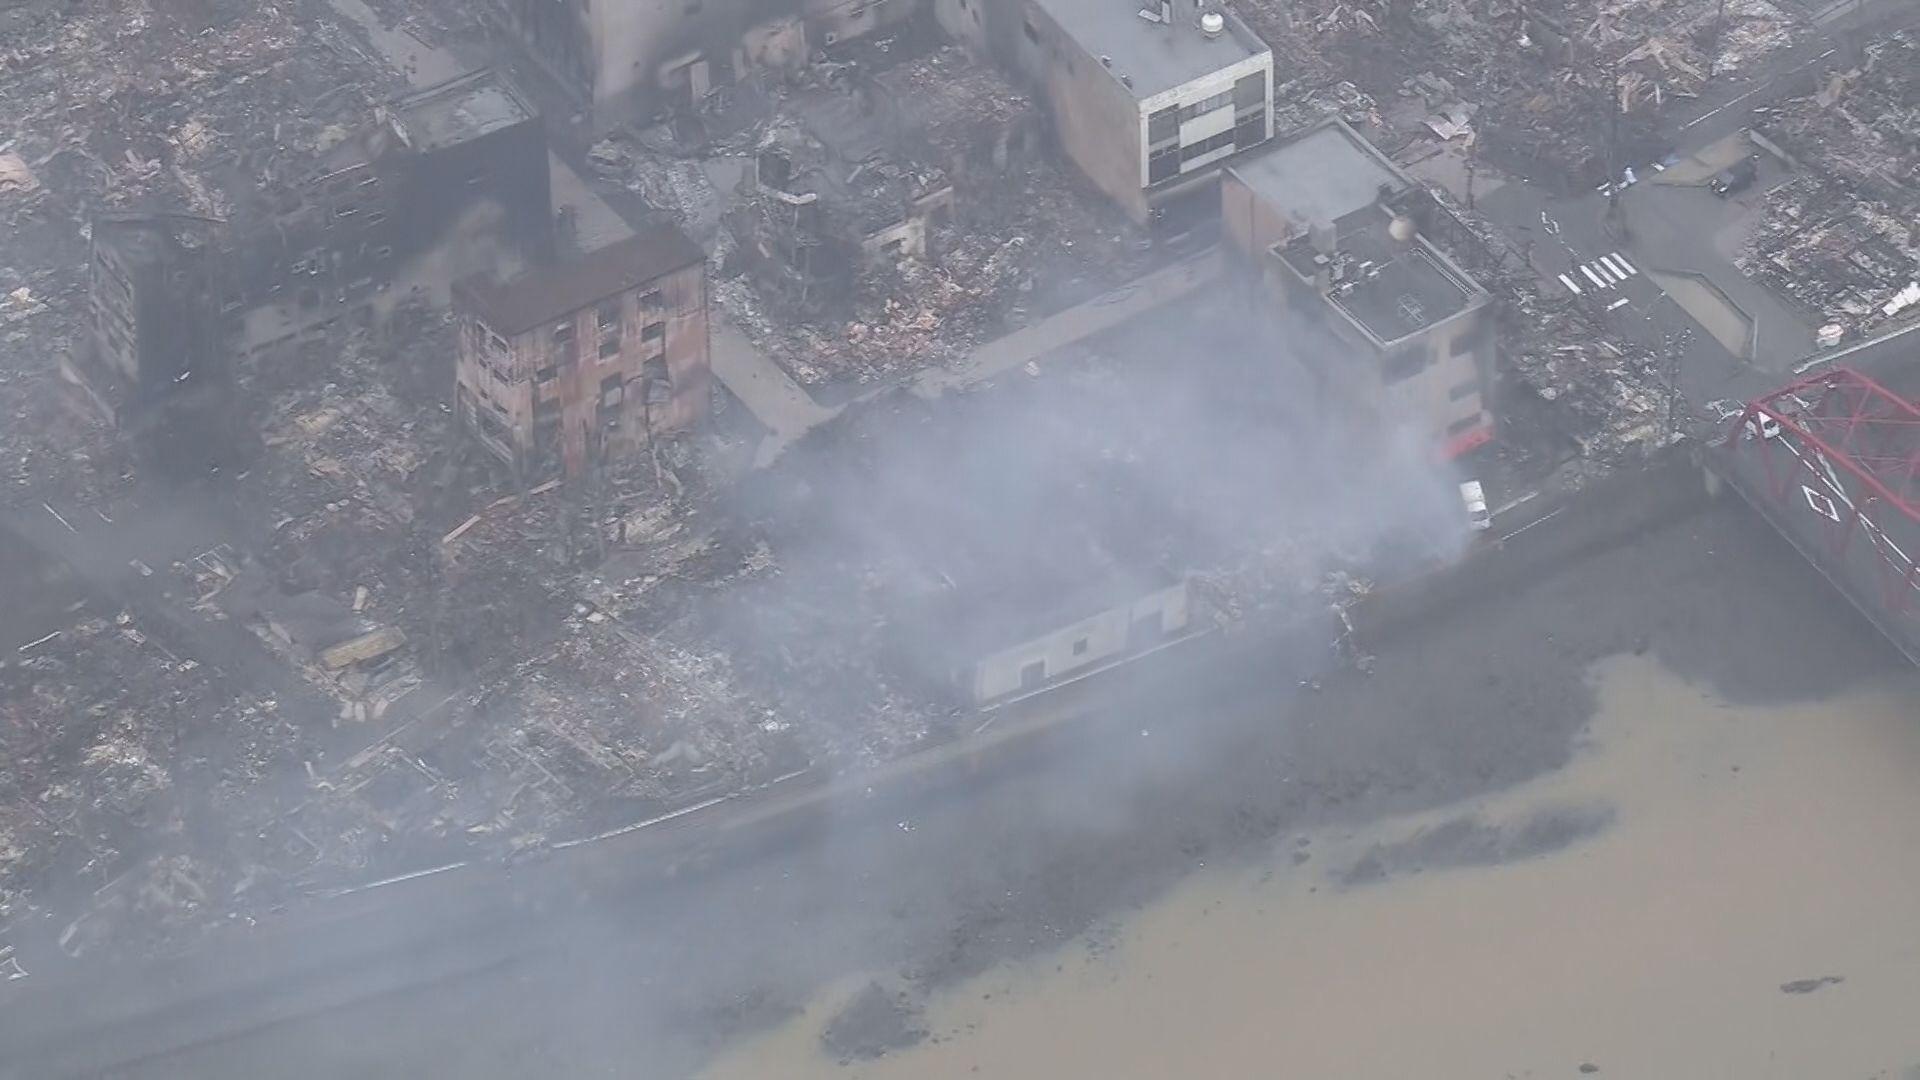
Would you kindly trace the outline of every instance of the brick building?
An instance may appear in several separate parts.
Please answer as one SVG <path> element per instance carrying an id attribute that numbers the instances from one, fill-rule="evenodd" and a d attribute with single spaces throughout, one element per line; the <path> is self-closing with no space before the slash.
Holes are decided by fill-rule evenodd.
<path id="1" fill-rule="evenodd" d="M 453 289 L 459 328 L 456 405 L 463 428 L 524 477 L 555 472 L 574 477 L 594 465 L 644 448 L 656 434 L 689 428 L 706 416 L 710 391 L 705 254 L 677 228 L 661 225 L 562 265 L 529 272 L 502 283 L 488 273 L 462 279 Z"/>

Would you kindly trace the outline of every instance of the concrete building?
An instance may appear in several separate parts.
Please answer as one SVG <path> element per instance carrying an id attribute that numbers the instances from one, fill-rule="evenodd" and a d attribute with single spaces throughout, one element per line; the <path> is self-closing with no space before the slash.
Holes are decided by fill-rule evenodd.
<path id="1" fill-rule="evenodd" d="M 230 408 L 212 405 L 234 360 L 380 323 L 398 302 L 411 297 L 444 307 L 454 278 L 481 270 L 507 275 L 552 258 L 553 236 L 547 145 L 538 116 L 510 84 L 484 69 L 404 96 L 378 108 L 370 123 L 332 149 L 310 181 L 292 189 L 244 193 L 231 222 L 162 214 L 105 216 L 94 222 L 90 295 L 94 333 L 61 368 L 83 405 L 133 435 L 179 436 L 151 449 L 204 459 L 226 457 L 237 448 L 241 424 Z M 191 419 L 155 426 L 186 411 Z"/>
<path id="2" fill-rule="evenodd" d="M 938 20 L 955 38 L 1033 84 L 1050 116 L 1062 147 L 1083 173 L 1138 221 L 1148 222 L 1154 209 L 1213 178 L 1221 161 L 1266 141 L 1272 134 L 1273 59 L 1270 48 L 1234 14 L 1205 0 L 1145 0 L 1139 11 L 1104 0 L 935 0 Z"/>
<path id="3" fill-rule="evenodd" d="M 657 434 L 691 427 L 706 415 L 710 393 L 705 252 L 676 228 L 661 225 L 561 266 L 535 270 L 503 283 L 487 273 L 463 279 L 454 286 L 459 331 L 456 402 L 461 426 L 523 477 L 557 471 L 574 477 L 593 465 L 646 447 Z"/>
<path id="4" fill-rule="evenodd" d="M 806 63 L 812 52 L 902 22 L 917 10 L 918 0 L 657 0 L 490 0 L 484 9 L 500 31 L 523 46 L 530 57 L 576 99 L 597 129 L 661 108 L 687 107 L 701 100 L 712 87 L 732 82 L 755 70 L 793 70 Z"/>
<path id="5" fill-rule="evenodd" d="M 1353 349 L 1347 353 L 1309 358 L 1322 391 L 1348 405 L 1422 426 L 1454 456 L 1488 440 L 1493 431 L 1484 396 L 1493 367 L 1497 336 L 1489 294 L 1427 237 L 1447 212 L 1350 126 L 1335 118 L 1227 167 L 1221 185 L 1224 236 L 1262 292 L 1288 314 L 1319 318 Z"/>
<path id="6" fill-rule="evenodd" d="M 252 353 L 333 328 L 343 320 L 370 321 L 401 298 L 423 295 L 438 307 L 447 304 L 454 279 L 483 270 L 507 277 L 554 255 L 547 145 L 539 117 L 528 102 L 497 73 L 482 69 L 396 99 L 378 109 L 371 123 L 330 152 L 320 174 L 298 192 L 287 194 L 270 221 L 248 229 L 232 258 L 233 306 L 240 310 L 242 348 Z"/>
<path id="7" fill-rule="evenodd" d="M 228 299 L 224 223 L 185 215 L 108 215 L 92 221 L 89 278 L 91 334 L 62 360 L 61 373 L 89 409 L 130 436 L 148 442 L 147 449 L 185 451 L 187 442 L 201 443 L 207 453 L 193 456 L 219 459 L 227 447 L 211 437 L 228 428 L 231 356 L 222 311 Z"/>

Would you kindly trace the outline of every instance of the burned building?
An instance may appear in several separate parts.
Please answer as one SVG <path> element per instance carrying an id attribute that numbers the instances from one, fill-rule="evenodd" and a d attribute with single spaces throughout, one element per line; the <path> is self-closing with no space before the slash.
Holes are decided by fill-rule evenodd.
<path id="1" fill-rule="evenodd" d="M 1037 152 L 1041 139 L 1038 111 L 992 70 L 968 63 L 957 49 L 948 48 L 873 75 L 843 74 L 791 93 L 761 139 L 745 198 L 729 213 L 729 225 L 757 282 L 791 302 L 817 309 L 848 297 L 860 272 L 908 257 L 938 262 L 933 236 L 952 217 L 956 204 L 956 181 L 979 187 Z"/>
<path id="2" fill-rule="evenodd" d="M 93 330 L 91 345 L 68 359 L 62 371 L 91 409 L 133 433 L 156 434 L 155 420 L 187 411 L 194 419 L 178 427 L 211 452 L 209 433 L 240 425 L 216 399 L 225 393 L 233 360 L 372 321 L 401 299 L 422 294 L 444 305 L 452 279 L 481 267 L 509 273 L 552 255 L 548 154 L 539 118 L 514 88 L 484 69 L 398 99 L 378 109 L 371 125 L 333 147 L 311 182 L 285 190 L 256 193 L 235 208 L 231 222 L 181 215 L 119 215 L 95 221 L 90 275 Z"/>
<path id="3" fill-rule="evenodd" d="M 804 65 L 813 52 L 903 22 L 917 10 L 917 0 L 782 0 L 774 5 L 743 0 L 687 0 L 675 4 L 643 0 L 490 0 L 486 12 L 502 33 L 523 46 L 528 55 L 584 107 L 598 129 L 614 126 L 625 114 L 660 108 L 687 107 L 703 99 L 712 87 L 732 83 L 754 69 L 792 70 Z"/>
<path id="4" fill-rule="evenodd" d="M 539 117 L 523 96 L 497 73 L 483 69 L 401 97 L 379 108 L 371 124 L 333 148 L 311 183 L 276 197 L 271 221 L 249 231 L 233 255 L 234 307 L 241 309 L 243 349 L 253 353 L 334 326 L 343 316 L 365 322 L 393 301 L 420 292 L 444 306 L 454 279 L 483 269 L 505 276 L 551 257 L 553 244 L 547 143 Z"/>
<path id="5" fill-rule="evenodd" d="M 223 223 L 191 215 L 105 215 L 92 222 L 89 273 L 91 335 L 62 362 L 62 374 L 92 411 L 152 449 L 216 461 L 230 449 L 216 436 L 224 430 L 231 391 L 230 356 L 222 311 L 227 299 Z"/>
<path id="6" fill-rule="evenodd" d="M 691 427 L 706 415 L 710 392 L 705 255 L 682 231 L 661 225 L 566 264 L 534 270 L 504 282 L 486 273 L 463 279 L 454 286 L 460 338 L 456 396 L 458 419 L 477 441 L 523 476 L 558 471 L 573 477 L 596 464 L 649 445 L 657 434 Z"/>
<path id="7" fill-rule="evenodd" d="M 878 260 L 928 255 L 928 235 L 934 219 L 952 210 L 953 188 L 942 170 L 903 168 L 887 159 L 879 129 L 854 97 L 832 97 L 817 103 L 806 126 L 790 121 L 771 128 L 756 155 L 750 179 L 752 195 L 728 215 L 735 236 L 747 239 L 742 251 L 760 282 L 802 305 L 846 299 L 861 268 Z"/>
<path id="8" fill-rule="evenodd" d="M 1146 0 L 1138 12 L 1097 0 L 938 0 L 935 10 L 942 25 L 969 48 L 987 55 L 1037 88 L 1066 153 L 1097 187 L 1118 202 L 1136 221 L 1146 222 L 1154 209 L 1211 180 L 1222 160 L 1266 141 L 1272 134 L 1273 57 L 1269 47 L 1233 13 L 1208 0 Z"/>
<path id="9" fill-rule="evenodd" d="M 1414 423 L 1442 442 L 1451 457 L 1487 441 L 1493 432 L 1484 394 L 1493 366 L 1496 333 L 1489 293 L 1428 238 L 1421 220 L 1435 221 L 1444 213 L 1401 170 L 1343 121 L 1333 118 L 1226 169 L 1221 189 L 1225 236 L 1261 292 L 1280 310 L 1320 318 L 1352 351 L 1319 357 L 1312 371 L 1324 392 L 1348 405 Z"/>

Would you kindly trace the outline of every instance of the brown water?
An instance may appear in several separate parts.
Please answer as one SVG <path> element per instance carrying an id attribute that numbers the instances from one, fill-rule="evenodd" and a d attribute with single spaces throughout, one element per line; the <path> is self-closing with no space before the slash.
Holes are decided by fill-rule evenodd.
<path id="1" fill-rule="evenodd" d="M 712 1079 L 1023 1077 L 1077 1078 L 1577 1076 L 1583 1062 L 1607 1077 L 1920 1078 L 1920 684 L 1801 707 L 1731 708 L 1643 659 L 1620 659 L 1599 671 L 1602 705 L 1588 742 L 1567 769 L 1492 798 L 1351 833 L 1310 837 L 1311 861 L 1293 868 L 1289 837 L 1265 867 L 1202 874 L 1126 923 L 1111 948 L 1076 947 L 990 972 L 931 1000 L 923 1022 L 935 1038 L 877 1061 L 843 1065 L 821 1057 L 819 1034 L 848 989 L 831 991 L 789 1025 L 738 1047 L 710 1071 Z M 1330 879 L 1375 844 L 1391 844 L 1463 814 L 1507 826 L 1565 807 L 1612 807 L 1613 824 L 1553 853 L 1495 866 L 1430 870 L 1344 890 Z M 1806 993 L 1784 993 L 1781 984 L 1832 975 L 1845 979 Z"/>

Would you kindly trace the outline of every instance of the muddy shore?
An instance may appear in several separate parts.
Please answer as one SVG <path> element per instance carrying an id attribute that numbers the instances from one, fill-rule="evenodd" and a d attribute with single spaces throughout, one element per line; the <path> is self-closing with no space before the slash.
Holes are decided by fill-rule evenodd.
<path id="1" fill-rule="evenodd" d="M 1569 766 L 1501 791 L 1423 813 L 1285 835 L 1263 852 L 1194 874 L 1104 935 L 992 970 L 932 995 L 913 1015 L 919 1041 L 855 1060 L 835 1051 L 850 1017 L 880 1018 L 839 985 L 816 997 L 799 1018 L 729 1049 L 705 1080 L 780 1076 L 789 1080 L 966 1080 L 979 1075 L 1155 1080 L 1176 1075 L 1484 1078 L 1490 1076 L 1920 1076 L 1920 1036 L 1909 1020 L 1920 974 L 1907 960 L 1920 943 L 1907 900 L 1920 885 L 1920 730 L 1911 723 L 1920 675 L 1912 672 L 1814 704 L 1733 704 L 1644 656 L 1625 655 L 1595 665 L 1599 708 Z"/>

